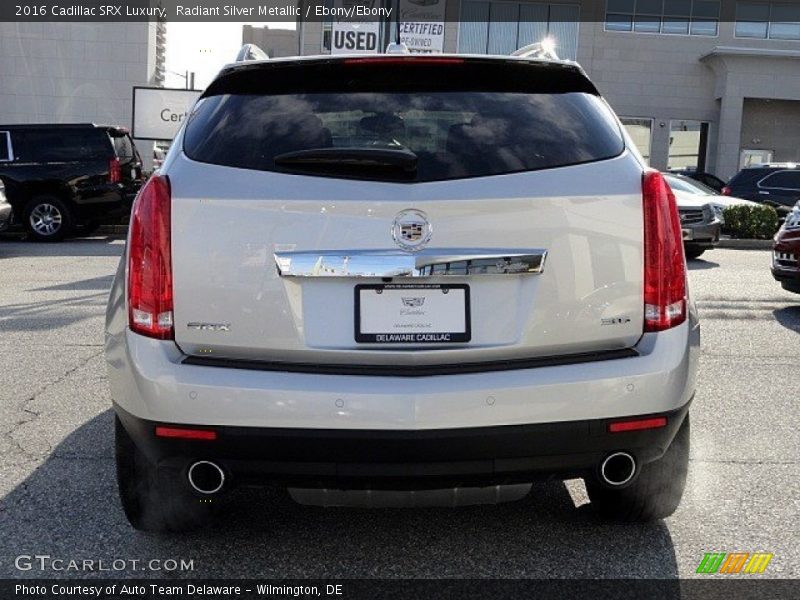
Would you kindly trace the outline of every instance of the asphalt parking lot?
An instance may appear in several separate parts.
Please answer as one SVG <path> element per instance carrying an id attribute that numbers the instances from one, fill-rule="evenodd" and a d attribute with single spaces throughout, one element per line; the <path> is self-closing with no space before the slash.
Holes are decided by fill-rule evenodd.
<path id="1" fill-rule="evenodd" d="M 690 263 L 692 288 L 702 317 L 702 362 L 697 395 L 692 410 L 692 446 L 690 475 L 682 506 L 670 520 L 646 525 L 611 525 L 594 518 L 580 481 L 537 483 L 527 498 L 510 504 L 452 509 L 325 509 L 297 506 L 281 491 L 238 490 L 225 506 L 224 518 L 208 529 L 186 535 L 164 536 L 138 533 L 128 526 L 117 501 L 113 458 L 112 417 L 103 356 L 103 319 L 107 293 L 124 241 L 112 238 L 93 238 L 48 245 L 0 239 L 0 429 L 0 577 L 84 577 L 92 573 L 16 569 L 16 556 L 39 554 L 64 559 L 116 560 L 191 559 L 194 570 L 168 573 L 169 577 L 585 577 L 692 577 L 705 552 L 774 552 L 767 574 L 773 577 L 800 578 L 800 438 L 797 375 L 800 369 L 800 297 L 782 291 L 769 274 L 769 251 L 715 250 Z M 165 572 L 127 569 L 113 574 L 161 578 Z"/>

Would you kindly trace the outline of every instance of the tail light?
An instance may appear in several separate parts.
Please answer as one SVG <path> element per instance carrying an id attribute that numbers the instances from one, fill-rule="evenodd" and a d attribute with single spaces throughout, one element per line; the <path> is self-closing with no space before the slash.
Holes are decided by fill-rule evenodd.
<path id="1" fill-rule="evenodd" d="M 731 194 L 731 188 L 728 186 L 724 186 L 721 190 L 721 194 L 726 196 L 730 196 Z"/>
<path id="2" fill-rule="evenodd" d="M 122 173 L 121 166 L 120 162 L 118 158 L 110 159 L 109 166 L 109 183 L 115 184 L 116 183 L 120 183 L 122 180 Z"/>
<path id="3" fill-rule="evenodd" d="M 681 229 L 675 197 L 662 175 L 655 171 L 647 171 L 643 177 L 644 242 L 644 331 L 649 332 L 666 330 L 682 323 L 686 320 L 687 309 L 686 294 L 686 270 Z"/>
<path id="4" fill-rule="evenodd" d="M 169 180 L 164 176 L 153 176 L 141 189 L 133 205 L 130 227 L 127 298 L 129 310 L 129 326 L 131 330 L 142 335 L 159 339 L 174 339 L 171 248 L 171 194 Z"/>

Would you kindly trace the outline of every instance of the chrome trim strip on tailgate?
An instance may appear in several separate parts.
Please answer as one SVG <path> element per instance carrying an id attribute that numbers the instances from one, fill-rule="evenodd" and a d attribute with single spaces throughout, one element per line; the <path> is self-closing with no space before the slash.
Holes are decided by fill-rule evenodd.
<path id="1" fill-rule="evenodd" d="M 540 274 L 543 270 L 547 253 L 546 249 L 451 249 L 443 250 L 427 249 L 412 255 L 397 250 L 365 251 L 360 250 L 328 252 L 311 251 L 303 252 L 275 252 L 274 256 L 279 275 L 283 277 L 338 277 L 361 278 L 409 277 L 413 278 L 458 276 Z"/>

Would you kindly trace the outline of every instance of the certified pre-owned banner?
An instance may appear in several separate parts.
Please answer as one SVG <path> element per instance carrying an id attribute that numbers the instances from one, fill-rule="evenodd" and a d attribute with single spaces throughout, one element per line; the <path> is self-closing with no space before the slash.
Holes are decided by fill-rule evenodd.
<path id="1" fill-rule="evenodd" d="M 401 42 L 405 44 L 412 53 L 442 53 L 444 41 L 445 0 L 400 0 L 400 32 Z"/>

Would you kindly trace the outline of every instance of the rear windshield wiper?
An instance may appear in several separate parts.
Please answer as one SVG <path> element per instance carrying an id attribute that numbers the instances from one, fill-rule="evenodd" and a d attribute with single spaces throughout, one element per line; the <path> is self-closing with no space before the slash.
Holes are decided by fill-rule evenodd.
<path id="1" fill-rule="evenodd" d="M 338 166 L 353 167 L 376 167 L 380 168 L 395 167 L 409 173 L 415 172 L 418 158 L 416 154 L 406 149 L 358 147 L 333 147 L 329 148 L 319 148 L 290 152 L 274 156 L 274 164 L 288 167 L 323 168 L 334 168 Z"/>

